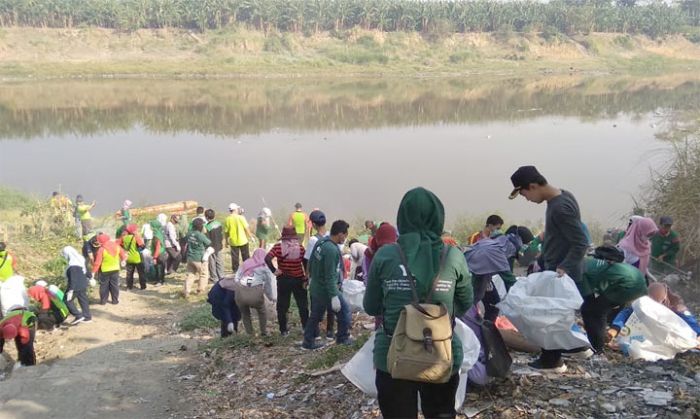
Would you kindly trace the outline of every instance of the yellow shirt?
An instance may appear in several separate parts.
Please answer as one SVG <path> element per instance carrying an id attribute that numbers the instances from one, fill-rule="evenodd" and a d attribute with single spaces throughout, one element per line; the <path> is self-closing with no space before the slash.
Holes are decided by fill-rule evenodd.
<path id="1" fill-rule="evenodd" d="M 248 228 L 248 222 L 242 215 L 236 214 L 232 214 L 227 217 L 223 226 L 224 232 L 228 237 L 230 246 L 242 246 L 248 244 L 249 241 L 246 232 Z"/>

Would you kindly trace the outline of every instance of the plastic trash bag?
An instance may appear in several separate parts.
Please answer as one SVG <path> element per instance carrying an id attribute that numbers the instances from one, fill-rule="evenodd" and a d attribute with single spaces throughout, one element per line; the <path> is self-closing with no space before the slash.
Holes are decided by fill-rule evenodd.
<path id="1" fill-rule="evenodd" d="M 492 283 L 498 294 L 500 300 L 503 301 L 506 295 L 507 295 L 507 291 L 506 286 L 501 276 L 497 274 L 492 276 Z"/>
<path id="2" fill-rule="evenodd" d="M 14 275 L 2 282 L 0 286 L 0 304 L 3 318 L 9 311 L 19 308 L 29 308 L 29 297 L 24 282 L 24 277 L 18 275 Z"/>
<path id="3" fill-rule="evenodd" d="M 363 305 L 363 301 L 365 293 L 366 288 L 365 284 L 360 281 L 354 280 L 347 280 L 343 282 L 342 292 L 344 299 L 348 304 L 352 312 L 359 312 L 364 311 Z"/>
<path id="4" fill-rule="evenodd" d="M 341 370 L 342 374 L 358 388 L 364 393 L 371 397 L 377 398 L 377 391 L 375 382 L 376 372 L 373 361 L 373 357 L 374 341 L 376 332 L 372 332 L 368 340 L 363 346 Z M 467 382 L 467 375 L 478 359 L 480 349 L 480 345 L 478 340 L 471 329 L 460 320 L 456 319 L 454 330 L 454 335 L 459 337 L 462 344 L 463 352 L 463 360 L 459 372 L 460 376 L 460 380 L 455 403 L 455 409 L 460 409 L 464 402 Z"/>
<path id="5" fill-rule="evenodd" d="M 617 342 L 621 349 L 633 359 L 641 359 L 653 362 L 659 360 L 671 359 L 678 353 L 692 349 L 697 346 L 697 335 L 690 326 L 670 309 L 646 296 L 643 296 L 632 303 L 633 312 L 616 338 Z"/>
<path id="6" fill-rule="evenodd" d="M 573 327 L 575 323 L 575 312 L 582 305 L 583 300 L 573 280 L 567 275 L 559 278 L 555 272 L 546 271 L 532 274 L 517 281 L 510 289 L 505 299 L 497 305 L 503 315 L 505 315 L 528 341 L 544 349 L 574 349 L 590 345 L 586 335 Z"/>

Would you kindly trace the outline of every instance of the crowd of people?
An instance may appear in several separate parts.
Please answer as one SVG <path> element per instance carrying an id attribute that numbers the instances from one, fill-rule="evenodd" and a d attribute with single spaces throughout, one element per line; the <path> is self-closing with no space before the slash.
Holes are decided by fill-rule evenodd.
<path id="1" fill-rule="evenodd" d="M 417 417 L 418 396 L 425 417 L 455 417 L 454 403 L 463 351 L 459 339 L 448 332 L 453 318 L 497 322 L 501 297 L 494 277 L 500 278 L 506 291 L 518 282 L 514 270 L 519 266 L 531 272 L 549 271 L 573 279 L 584 301 L 579 310 L 590 345 L 572 350 L 542 348 L 530 367 L 555 374 L 567 371 L 563 356 L 602 357 L 631 313 L 630 303 L 645 294 L 673 310 L 698 333 L 698 324 L 681 299 L 666 284 L 650 283 L 650 265 L 675 265 L 681 242 L 669 216 L 660 217 L 660 229 L 652 218 L 634 215 L 625 230 L 595 249 L 573 193 L 550 184 L 534 166 L 522 166 L 512 174 L 510 200 L 521 196 L 535 204 L 546 203 L 544 231 L 536 235 L 526 226 L 513 225 L 504 230 L 504 221 L 499 215 L 488 216 L 484 228 L 473 233 L 463 245 L 445 230 L 445 210 L 438 196 L 421 187 L 407 191 L 398 208 L 396 223 L 366 221 L 367 240 L 357 237 L 348 241 L 350 225 L 341 218 L 329 223 L 324 212 L 317 208 L 307 214 L 299 202 L 281 230 L 267 207 L 261 210 L 251 228 L 242 208 L 231 202 L 224 222 L 217 221 L 215 210 L 199 207 L 189 223 L 185 214 L 158 214 L 155 219 L 138 227 L 130 213 L 132 203 L 126 200 L 118 214 L 120 225 L 114 236 L 93 230 L 90 211 L 96 203 L 87 203 L 78 195 L 74 215 L 84 243 L 81 253 L 69 245 L 61 252 L 67 263 L 65 292 L 38 280 L 29 290 L 29 299 L 39 302 L 37 311 L 20 304 L 10 307 L 0 325 L 3 340 L 15 339 L 22 364 L 33 365 L 31 347 L 37 327 L 50 329 L 64 322 L 70 312 L 73 325 L 92 321 L 86 291 L 93 277 L 99 281 L 99 304 L 119 304 L 120 271 L 125 270 L 126 290 L 145 290 L 149 281 L 158 287 L 184 263 L 187 273 L 181 296 L 206 293 L 214 317 L 220 321 L 222 338 L 239 332 L 239 321 L 247 334 L 269 335 L 266 305 L 275 305 L 280 335 L 287 336 L 292 329 L 288 316 L 293 296 L 303 332 L 302 349 L 317 350 L 332 340 L 341 345 L 351 344 L 351 309 L 342 292 L 345 281 L 360 281 L 367 285 L 362 308 L 375 319 L 374 361 L 379 405 L 385 418 Z M 0 281 L 13 282 L 17 261 L 0 242 Z M 232 275 L 225 275 L 223 259 L 225 247 L 229 247 Z M 51 199 L 58 209 L 67 205 L 59 193 Z M 416 368 L 426 361 L 429 368 Z"/>

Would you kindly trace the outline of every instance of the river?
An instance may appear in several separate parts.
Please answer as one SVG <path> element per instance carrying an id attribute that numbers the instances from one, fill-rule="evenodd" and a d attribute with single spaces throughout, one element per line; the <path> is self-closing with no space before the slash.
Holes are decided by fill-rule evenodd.
<path id="1" fill-rule="evenodd" d="M 136 206 L 192 199 L 221 212 L 233 201 L 254 214 L 265 204 L 278 213 L 291 211 L 295 202 L 324 209 L 330 218 L 393 220 L 402 194 L 416 185 L 432 189 L 444 202 L 450 223 L 462 218 L 483 218 L 493 211 L 504 216 L 507 224 L 519 222 L 541 223 L 545 208 L 521 200 L 509 201 L 510 175 L 519 165 L 535 164 L 552 184 L 575 193 L 586 221 L 606 226 L 621 225 L 650 177 L 650 171 L 663 169 L 668 144 L 656 137 L 665 131 L 667 116 L 675 111 L 700 106 L 700 76 L 674 75 L 652 78 L 594 77 L 570 75 L 527 79 L 397 79 L 321 80 L 293 79 L 43 81 L 1 84 L 0 89 L 0 184 L 46 198 L 55 190 L 97 201 L 96 215 L 111 213 L 128 197 Z"/>

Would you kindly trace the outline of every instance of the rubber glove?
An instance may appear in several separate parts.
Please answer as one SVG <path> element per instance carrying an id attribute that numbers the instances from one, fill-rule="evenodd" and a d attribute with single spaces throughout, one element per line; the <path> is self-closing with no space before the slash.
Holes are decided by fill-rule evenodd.
<path id="1" fill-rule="evenodd" d="M 227 331 L 230 333 L 234 333 L 234 323 L 231 322 L 227 324 Z"/>
<path id="2" fill-rule="evenodd" d="M 90 287 L 95 287 L 97 285 L 97 281 L 93 278 L 91 278 L 90 277 L 89 282 Z"/>
<path id="3" fill-rule="evenodd" d="M 67 301 L 71 301 L 73 298 L 73 290 L 68 290 L 70 291 L 67 291 L 65 295 L 66 295 L 66 299 Z"/>
<path id="4" fill-rule="evenodd" d="M 331 307 L 333 311 L 337 313 L 338 312 L 341 310 L 341 304 L 340 300 L 338 296 L 334 296 L 331 300 Z"/>
<path id="5" fill-rule="evenodd" d="M 206 262 L 210 256 L 214 253 L 214 249 L 212 247 L 208 247 L 203 255 L 202 262 Z"/>

